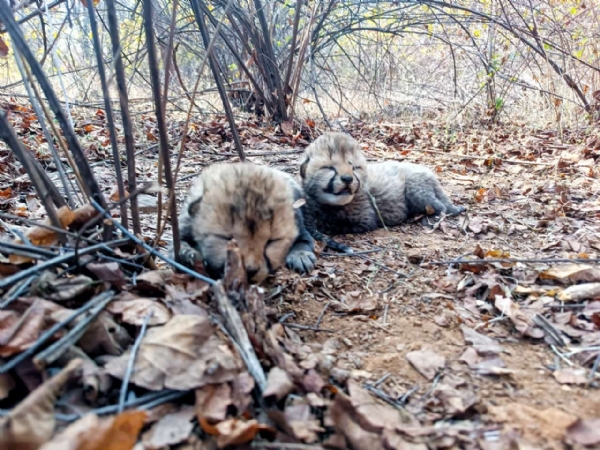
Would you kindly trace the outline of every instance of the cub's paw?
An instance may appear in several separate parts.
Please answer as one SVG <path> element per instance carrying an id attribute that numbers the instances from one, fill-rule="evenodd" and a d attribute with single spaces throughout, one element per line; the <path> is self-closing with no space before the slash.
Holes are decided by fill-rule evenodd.
<path id="1" fill-rule="evenodd" d="M 453 204 L 453 209 L 451 210 L 449 210 L 449 215 L 454 216 L 456 216 L 466 211 L 466 208 L 462 206 L 454 206 Z"/>
<path id="2" fill-rule="evenodd" d="M 296 272 L 301 273 L 307 273 L 311 271 L 314 267 L 317 259 L 315 255 L 312 251 L 306 250 L 293 250 L 286 256 L 286 266 L 290 269 Z"/>
<path id="3" fill-rule="evenodd" d="M 430 216 L 424 215 L 419 221 L 419 222 L 422 226 L 427 228 L 432 229 L 434 228 L 434 224 L 438 219 L 439 221 L 439 216 Z"/>
<path id="4" fill-rule="evenodd" d="M 329 238 L 325 240 L 325 242 L 327 247 L 335 251 L 342 253 L 353 253 L 353 251 L 351 248 L 344 244 L 336 241 L 333 239 Z"/>
<path id="5" fill-rule="evenodd" d="M 195 249 L 189 245 L 185 244 L 182 244 L 179 253 L 179 257 L 181 264 L 191 269 L 195 269 L 197 263 L 201 263 L 203 258 L 201 254 Z"/>

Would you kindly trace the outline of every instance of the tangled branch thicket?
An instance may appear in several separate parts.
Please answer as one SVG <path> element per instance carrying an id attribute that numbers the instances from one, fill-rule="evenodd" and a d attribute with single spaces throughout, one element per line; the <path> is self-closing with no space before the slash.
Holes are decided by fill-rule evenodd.
<path id="1" fill-rule="evenodd" d="M 439 116 L 456 123 L 474 120 L 521 120 L 538 126 L 552 122 L 571 124 L 593 119 L 597 104 L 593 95 L 598 88 L 598 4 L 588 1 L 522 1 L 501 0 L 448 2 L 440 1 L 233 1 L 215 40 L 214 70 L 201 76 L 196 112 L 208 114 L 224 110 L 217 96 L 216 69 L 230 100 L 246 110 L 284 121 L 296 116 L 357 117 Z M 13 10 L 31 47 L 63 101 L 73 105 L 102 106 L 103 91 L 98 72 L 88 13 L 81 1 L 22 2 Z M 188 2 L 152 0 L 160 71 L 169 70 L 168 111 L 186 111 L 205 51 L 197 21 L 202 21 L 211 37 L 228 3 L 224 0 L 192 0 Z M 131 103 L 149 101 L 150 80 L 140 2 L 124 0 L 114 6 L 120 29 L 124 69 Z M 108 86 L 112 99 L 117 98 L 113 71 L 115 63 L 110 44 L 107 15 L 108 2 L 99 1 L 96 8 L 100 46 L 108 74 Z M 13 57 L 1 61 L 0 81 L 3 96 L 26 95 Z M 12 52 L 12 42 L 3 26 L 0 36 Z"/>

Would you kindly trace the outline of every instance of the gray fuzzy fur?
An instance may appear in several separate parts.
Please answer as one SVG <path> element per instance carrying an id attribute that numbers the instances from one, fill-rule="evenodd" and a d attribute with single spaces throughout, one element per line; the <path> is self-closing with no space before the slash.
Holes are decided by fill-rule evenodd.
<path id="1" fill-rule="evenodd" d="M 406 162 L 390 161 L 368 164 L 355 140 L 349 136 L 341 133 L 326 133 L 311 144 L 301 159 L 301 174 L 304 188 L 307 198 L 304 215 L 307 228 L 317 240 L 326 240 L 322 233 L 333 235 L 368 232 L 384 226 L 390 227 L 401 224 L 409 218 L 427 213 L 427 206 L 433 208 L 435 216 L 442 214 L 455 215 L 462 212 L 465 208 L 454 206 L 444 192 L 437 178 L 431 170 L 423 166 Z M 340 195 L 344 186 L 337 179 L 340 174 L 351 175 L 355 178 L 349 186 L 352 195 Z M 331 167 L 331 171 L 327 173 L 327 167 Z"/>

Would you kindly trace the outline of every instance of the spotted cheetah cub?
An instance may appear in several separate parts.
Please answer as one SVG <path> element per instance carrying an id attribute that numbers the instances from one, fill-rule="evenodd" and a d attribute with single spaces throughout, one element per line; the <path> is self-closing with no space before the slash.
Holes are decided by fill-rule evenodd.
<path id="1" fill-rule="evenodd" d="M 316 239 L 323 240 L 323 233 L 332 235 L 352 233 L 362 233 L 382 227 L 399 225 L 411 217 L 429 213 L 455 215 L 463 212 L 464 208 L 453 205 L 442 189 L 440 184 L 433 172 L 424 166 L 405 162 L 387 161 L 379 163 L 368 163 L 356 140 L 346 133 L 324 133 L 308 147 L 300 159 L 300 174 L 307 201 L 304 214 L 307 227 Z"/>
<path id="2" fill-rule="evenodd" d="M 232 238 L 237 241 L 244 263 L 249 282 L 258 284 L 285 264 L 297 272 L 307 272 L 313 269 L 316 261 L 313 239 L 304 226 L 301 209 L 293 204 L 302 197 L 301 188 L 289 174 L 269 168 L 248 163 L 229 164 L 216 164 L 205 169 L 192 185 L 185 200 L 180 214 L 181 240 L 180 260 L 185 266 L 192 267 L 196 261 L 202 261 L 209 274 L 216 278 L 222 276 L 226 259 L 227 245 Z"/>

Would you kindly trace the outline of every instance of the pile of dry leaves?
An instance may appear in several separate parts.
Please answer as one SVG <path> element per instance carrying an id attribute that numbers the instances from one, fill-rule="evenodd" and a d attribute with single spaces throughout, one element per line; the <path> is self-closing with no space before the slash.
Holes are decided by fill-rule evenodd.
<path id="1" fill-rule="evenodd" d="M 0 353 L 3 363 L 0 367 L 0 396 L 4 405 L 13 404 L 0 421 L 0 448 L 31 449 L 125 449 L 134 447 L 148 449 L 179 448 L 223 448 L 255 441 L 260 448 L 286 448 L 285 443 L 322 444 L 330 448 L 385 449 L 427 448 L 423 442 L 469 440 L 468 430 L 457 429 L 452 433 L 433 427 L 425 428 L 404 408 L 381 402 L 355 380 L 332 377 L 331 352 L 326 346 L 309 346 L 295 333 L 273 320 L 273 311 L 265 303 L 262 289 L 242 282 L 244 272 L 236 246 L 230 246 L 225 280 L 212 285 L 164 269 L 127 275 L 117 262 L 80 261 L 81 275 L 58 278 L 53 271 L 42 272 L 26 297 L 18 296 L 0 313 Z M 126 247 L 118 251 L 126 261 Z"/>

